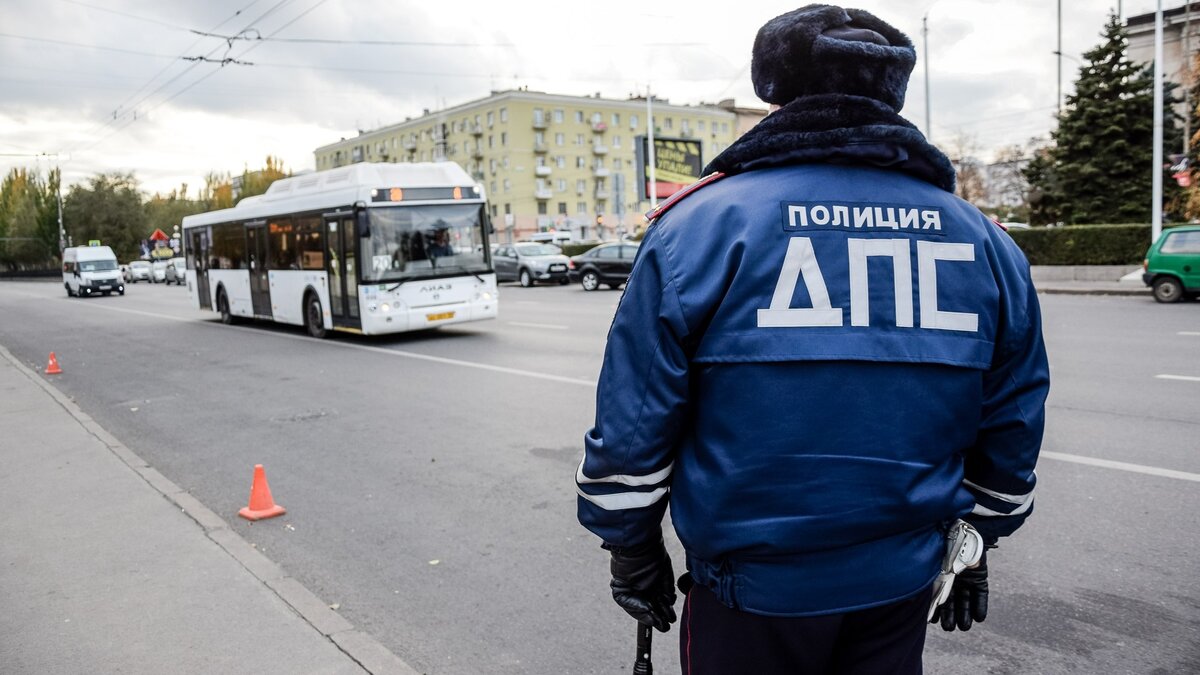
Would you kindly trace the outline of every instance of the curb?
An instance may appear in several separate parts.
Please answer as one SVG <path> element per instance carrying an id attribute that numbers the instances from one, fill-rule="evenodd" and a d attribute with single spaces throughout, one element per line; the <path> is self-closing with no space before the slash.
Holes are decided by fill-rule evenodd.
<path id="1" fill-rule="evenodd" d="M 206 537 L 238 562 L 327 640 L 371 675 L 419 675 L 419 671 L 409 665 L 368 634 L 357 629 L 294 578 L 288 576 L 281 566 L 268 558 L 229 527 L 221 517 L 149 465 L 102 427 L 68 397 L 0 345 L 0 357 L 6 360 L 45 391 L 90 434 L 147 483 L 199 525 Z"/>
<path id="2" fill-rule="evenodd" d="M 1150 290 L 1128 289 L 1111 289 L 1065 288 L 1035 288 L 1036 292 L 1043 294 L 1082 295 L 1101 295 L 1135 297 L 1151 297 Z"/>

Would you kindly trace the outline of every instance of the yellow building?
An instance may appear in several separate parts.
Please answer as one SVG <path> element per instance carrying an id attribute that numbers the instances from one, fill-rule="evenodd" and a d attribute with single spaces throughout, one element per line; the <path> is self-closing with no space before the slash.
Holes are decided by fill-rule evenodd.
<path id="1" fill-rule="evenodd" d="M 410 162 L 448 160 L 457 162 L 484 186 L 491 205 L 493 220 L 500 241 L 518 240 L 538 231 L 569 230 L 576 239 L 608 239 L 643 226 L 650 203 L 638 197 L 637 139 L 647 134 L 647 107 L 645 99 L 615 100 L 550 94 L 523 90 L 498 91 L 487 97 L 371 131 L 318 148 L 314 152 L 317 171 L 359 162 Z M 687 140 L 698 146 L 703 166 L 767 113 L 763 110 L 735 108 L 731 99 L 715 105 L 680 106 L 655 99 L 652 104 L 656 139 Z"/>

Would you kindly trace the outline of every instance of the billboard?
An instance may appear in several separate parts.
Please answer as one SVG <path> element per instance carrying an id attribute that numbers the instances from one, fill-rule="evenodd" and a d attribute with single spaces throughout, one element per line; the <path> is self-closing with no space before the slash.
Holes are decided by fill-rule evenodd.
<path id="1" fill-rule="evenodd" d="M 669 197 L 677 191 L 701 178 L 704 165 L 701 153 L 701 144 L 699 140 L 660 138 L 656 136 L 654 140 L 655 177 L 656 184 L 653 194 L 660 199 Z M 648 136 L 636 136 L 636 149 L 638 173 L 639 199 L 648 201 L 652 193 L 649 185 Z"/>

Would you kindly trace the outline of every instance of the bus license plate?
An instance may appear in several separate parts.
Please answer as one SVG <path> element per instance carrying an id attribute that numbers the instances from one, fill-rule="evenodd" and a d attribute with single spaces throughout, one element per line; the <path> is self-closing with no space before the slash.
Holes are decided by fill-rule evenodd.
<path id="1" fill-rule="evenodd" d="M 427 321 L 436 321 L 450 319 L 455 316 L 455 312 L 452 311 L 448 312 L 439 313 L 431 314 L 427 314 Z"/>

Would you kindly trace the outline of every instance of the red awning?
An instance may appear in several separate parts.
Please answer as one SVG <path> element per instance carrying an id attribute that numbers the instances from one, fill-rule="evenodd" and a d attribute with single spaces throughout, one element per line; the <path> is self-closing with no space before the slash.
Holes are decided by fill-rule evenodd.
<path id="1" fill-rule="evenodd" d="M 156 229 L 151 236 L 150 239 L 154 241 L 166 241 L 170 238 L 160 229 Z"/>

